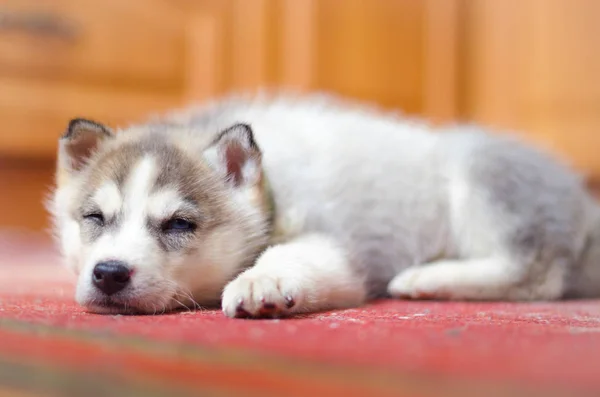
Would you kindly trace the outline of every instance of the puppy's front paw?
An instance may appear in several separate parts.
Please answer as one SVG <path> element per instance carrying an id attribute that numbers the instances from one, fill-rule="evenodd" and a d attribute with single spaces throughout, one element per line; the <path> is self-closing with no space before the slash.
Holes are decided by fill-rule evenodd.
<path id="1" fill-rule="evenodd" d="M 228 317 L 245 318 L 273 318 L 284 317 L 293 313 L 301 305 L 303 298 L 302 294 L 293 281 L 284 277 L 269 274 L 252 267 L 227 285 L 223 293 L 222 306 L 223 311 Z"/>

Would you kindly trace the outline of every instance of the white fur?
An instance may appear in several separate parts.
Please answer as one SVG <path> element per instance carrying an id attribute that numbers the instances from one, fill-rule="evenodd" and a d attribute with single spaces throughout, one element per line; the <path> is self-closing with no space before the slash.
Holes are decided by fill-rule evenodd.
<path id="1" fill-rule="evenodd" d="M 254 186 L 231 189 L 221 200 L 236 211 L 236 220 L 222 225 L 196 241 L 194 254 L 159 255 L 142 225 L 148 212 L 156 215 L 169 213 L 181 200 L 167 190 L 149 198 L 145 183 L 152 173 L 151 161 L 139 166 L 123 199 L 127 220 L 122 231 L 102 242 L 102 248 L 87 248 L 77 241 L 77 223 L 66 215 L 67 204 L 75 198 L 71 184 L 60 188 L 55 197 L 55 211 L 66 258 L 78 268 L 118 252 L 137 266 L 189 292 L 201 305 L 222 291 L 223 312 L 236 317 L 241 298 L 244 310 L 253 316 L 263 316 L 262 299 L 275 301 L 279 315 L 353 306 L 386 293 L 414 298 L 519 300 L 554 299 L 567 295 L 600 295 L 600 227 L 598 207 L 585 190 L 578 175 L 552 157 L 515 139 L 472 126 L 457 126 L 436 130 L 424 123 L 319 96 L 304 99 L 259 97 L 231 98 L 167 116 L 168 123 L 134 127 L 121 133 L 109 147 L 136 140 L 147 132 L 161 133 L 198 162 L 206 161 L 223 176 L 223 156 L 207 145 L 222 131 L 238 123 L 249 123 L 262 154 L 262 169 L 249 162 L 242 171 L 251 181 L 262 172 L 268 181 L 276 208 L 274 234 L 266 237 L 263 209 L 257 202 Z M 289 311 L 282 304 L 289 293 L 296 303 Z M 161 299 L 170 299 L 173 291 L 166 288 Z M 269 237 L 271 246 L 260 255 Z"/>
<path id="2" fill-rule="evenodd" d="M 154 193 L 148 198 L 147 210 L 149 217 L 156 219 L 165 219 L 171 216 L 179 209 L 187 205 L 182 199 L 181 195 L 177 191 L 169 189 L 170 190 L 164 190 Z"/>
<path id="3" fill-rule="evenodd" d="M 48 204 L 48 209 L 53 216 L 54 230 L 54 236 L 58 243 L 65 265 L 76 274 L 79 274 L 81 264 L 83 260 L 82 255 L 83 250 L 80 232 L 80 226 L 78 222 L 70 216 L 69 206 L 74 202 L 77 194 L 76 184 L 73 183 L 57 189 L 52 199 Z"/>
<path id="4" fill-rule="evenodd" d="M 522 279 L 523 269 L 516 268 L 512 261 L 498 257 L 491 257 L 483 259 L 444 261 L 433 262 L 424 266 L 417 266 L 409 268 L 394 278 L 388 286 L 388 291 L 392 296 L 402 298 L 440 298 L 456 300 L 466 299 L 483 300 L 504 300 L 555 299 L 559 297 L 564 287 L 564 269 L 554 268 L 544 283 L 534 288 L 529 287 L 518 289 L 513 286 Z"/>
<path id="5" fill-rule="evenodd" d="M 151 189 L 155 179 L 156 168 L 155 161 L 150 157 L 144 157 L 134 168 L 124 186 L 123 200 L 119 209 L 123 218 L 119 228 L 113 232 L 104 234 L 92 245 L 87 247 L 84 264 L 78 280 L 76 295 L 77 301 L 86 306 L 95 299 L 97 293 L 91 282 L 91 275 L 95 265 L 101 262 L 111 260 L 118 260 L 124 262 L 130 267 L 134 274 L 132 286 L 138 299 L 146 299 L 149 303 L 157 300 L 154 294 L 162 294 L 159 289 L 147 288 L 146 284 L 164 284 L 165 275 L 163 273 L 162 258 L 156 245 L 146 226 L 148 209 L 152 207 Z"/>
<path id="6" fill-rule="evenodd" d="M 124 188 L 124 198 L 122 212 L 124 219 L 119 230 L 112 234 L 104 234 L 89 257 L 89 262 L 88 266 L 93 267 L 96 263 L 116 258 L 129 264 L 134 270 L 140 267 L 158 267 L 159 263 L 154 263 L 158 258 L 147 250 L 152 250 L 153 242 L 146 227 L 147 215 L 147 209 L 151 188 L 154 181 L 155 165 L 153 159 L 149 157 L 145 157 L 135 166 L 131 175 Z"/>
<path id="7" fill-rule="evenodd" d="M 242 304 L 245 311 L 254 316 L 258 316 L 264 303 L 271 303 L 277 306 L 278 314 L 282 315 L 356 306 L 364 302 L 366 297 L 364 281 L 351 270 L 345 250 L 328 237 L 321 235 L 307 235 L 268 249 L 258 258 L 255 266 L 244 272 L 224 289 L 222 305 L 226 316 L 235 317 L 237 307 Z M 293 299 L 294 305 L 290 308 L 286 308 L 286 299 Z"/>
<path id="8" fill-rule="evenodd" d="M 105 217 L 110 218 L 115 216 L 120 209 L 122 204 L 122 198 L 118 188 L 113 181 L 107 181 L 94 193 L 92 200 L 97 203 Z"/>

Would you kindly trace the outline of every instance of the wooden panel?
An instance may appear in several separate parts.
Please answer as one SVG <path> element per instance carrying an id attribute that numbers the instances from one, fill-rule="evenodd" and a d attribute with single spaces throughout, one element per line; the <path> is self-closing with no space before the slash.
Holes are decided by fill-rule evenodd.
<path id="1" fill-rule="evenodd" d="M 600 82 L 600 2 L 592 0 L 554 0 L 548 1 L 532 0 L 528 10 L 532 16 L 530 47 L 535 49 L 528 63 L 524 80 L 525 86 L 523 101 L 523 119 L 525 125 L 549 143 L 551 147 L 569 157 L 575 164 L 595 178 L 600 178 Z"/>
<path id="2" fill-rule="evenodd" d="M 211 99 L 222 94 L 251 91 L 270 86 L 273 81 L 277 62 L 274 45 L 275 39 L 272 29 L 278 2 L 265 0 L 223 0 L 217 1 L 206 0 L 202 1 L 185 1 L 181 3 L 189 15 L 187 21 L 188 31 L 186 83 L 185 96 L 191 101 Z"/>
<path id="3" fill-rule="evenodd" d="M 523 33 L 527 22 L 520 7 L 516 7 L 513 0 L 494 2 L 475 0 L 466 0 L 464 22 L 464 55 L 462 72 L 464 95 L 462 112 L 466 118 L 490 125 L 505 128 L 519 127 L 517 118 L 519 99 L 522 95 L 522 77 L 520 73 L 524 66 L 525 52 Z"/>
<path id="4" fill-rule="evenodd" d="M 423 59 L 424 65 L 423 108 L 422 112 L 430 122 L 443 123 L 457 120 L 459 113 L 459 92 L 460 44 L 461 36 L 460 27 L 463 11 L 461 0 L 426 0 L 425 5 L 423 41 L 424 51 Z"/>
<path id="5" fill-rule="evenodd" d="M 261 88 L 290 88 L 303 91 L 309 90 L 328 91 L 355 98 L 373 101 L 385 106 L 399 108 L 415 114 L 424 110 L 424 44 L 426 3 L 412 0 L 375 0 L 367 2 L 360 0 L 348 0 L 341 6 L 338 0 L 301 1 L 279 0 L 225 0 L 218 1 L 185 2 L 194 10 L 196 20 L 205 25 L 194 28 L 193 39 L 199 46 L 193 51 L 196 66 L 192 98 L 200 98 L 232 91 L 251 91 Z M 455 39 L 435 33 L 429 40 L 439 48 L 444 48 L 444 44 L 436 41 L 441 37 L 446 44 Z M 441 64 L 453 49 L 435 58 Z M 448 79 L 443 83 L 436 77 L 432 77 L 432 83 L 447 84 Z M 438 69 L 432 67 L 431 74 L 441 76 Z M 453 15 L 446 20 L 455 20 Z"/>
<path id="6" fill-rule="evenodd" d="M 265 85 L 268 81 L 269 62 L 273 62 L 271 58 L 274 54 L 269 49 L 269 13 L 273 8 L 273 2 L 268 0 L 231 0 L 231 39 L 230 44 L 231 56 L 230 60 L 231 64 L 231 83 L 235 90 L 251 90 Z"/>
<path id="7" fill-rule="evenodd" d="M 87 1 L 65 0 L 0 0 L 0 75 L 7 76 L 50 77 L 54 79 L 67 79 L 88 84 L 96 82 L 106 85 L 157 87 L 171 89 L 181 86 L 184 66 L 184 28 L 181 15 L 175 7 L 169 7 L 168 2 L 157 0 L 91 0 Z"/>
<path id="8" fill-rule="evenodd" d="M 600 157 L 597 153 L 600 146 L 600 74 L 600 2 L 593 0 L 513 0 L 501 1 L 467 0 L 466 36 L 467 40 L 466 65 L 466 91 L 464 113 L 468 118 L 490 125 L 514 129 L 527 138 L 554 151 L 594 178 L 600 178 Z"/>
<path id="9" fill-rule="evenodd" d="M 319 38 L 317 30 L 317 24 L 318 0 L 306 0 L 299 2 L 295 0 L 282 0 L 280 9 L 281 31 L 281 38 L 279 52 L 281 60 L 280 66 L 281 70 L 279 76 L 280 82 L 289 88 L 300 91 L 308 91 L 315 88 L 317 78 L 316 74 L 317 48 Z"/>
<path id="10" fill-rule="evenodd" d="M 455 89 L 456 33 L 448 34 L 447 29 L 457 27 L 457 0 L 450 0 L 442 7 L 436 7 L 434 3 L 411 0 L 375 0 L 371 1 L 345 0 L 342 6 L 339 0 L 300 1 L 284 0 L 230 0 L 206 1 L 184 2 L 188 10 L 193 10 L 195 25 L 191 34 L 195 47 L 190 46 L 193 68 L 189 78 L 194 88 L 188 92 L 191 99 L 202 99 L 233 91 L 252 91 L 262 88 L 327 91 L 354 98 L 370 101 L 412 113 L 430 113 L 443 121 L 455 116 L 457 103 Z"/>
<path id="11" fill-rule="evenodd" d="M 119 126 L 144 119 L 153 112 L 159 112 L 180 105 L 180 97 L 134 91 L 96 88 L 60 83 L 43 83 L 30 80 L 0 79 L 0 156 L 23 157 L 46 157 L 54 155 L 57 138 L 61 135 L 69 120 L 75 117 L 86 117 L 115 126 Z"/>
<path id="12" fill-rule="evenodd" d="M 49 194 L 52 187 L 54 168 L 54 162 L 50 160 L 12 160 L 0 158 L 0 209 L 0 228 L 5 228 L 29 230 L 47 230 L 49 226 L 48 217 L 44 203 Z"/>
<path id="13" fill-rule="evenodd" d="M 185 90 L 184 97 L 186 101 L 194 102 L 208 100 L 223 92 L 225 83 L 225 54 L 226 50 L 225 39 L 226 20 L 224 10 L 220 7 L 208 7 L 201 3 L 188 4 L 189 17 L 187 21 L 187 60 L 185 78 Z"/>
<path id="14" fill-rule="evenodd" d="M 399 107 L 411 113 L 423 111 L 423 52 L 424 2 L 409 0 L 374 0 L 370 1 L 354 0 L 345 0 L 343 6 L 336 0 L 323 0 L 318 2 L 317 17 L 317 39 L 318 45 L 316 61 L 317 88 L 330 90 L 358 98 L 376 101 L 385 106 Z"/>

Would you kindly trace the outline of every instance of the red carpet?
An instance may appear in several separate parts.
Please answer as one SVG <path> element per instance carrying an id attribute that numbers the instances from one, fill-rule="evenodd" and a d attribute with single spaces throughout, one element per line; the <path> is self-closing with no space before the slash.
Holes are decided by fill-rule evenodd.
<path id="1" fill-rule="evenodd" d="M 157 316 L 103 316 L 86 313 L 72 302 L 72 277 L 56 263 L 56 257 L 46 250 L 38 250 L 12 243 L 0 247 L 0 396 L 118 396 L 213 396 L 536 396 L 600 396 L 600 301 L 527 304 L 492 304 L 383 301 L 358 309 L 324 313 L 291 320 L 229 320 L 217 311 L 194 312 Z"/>

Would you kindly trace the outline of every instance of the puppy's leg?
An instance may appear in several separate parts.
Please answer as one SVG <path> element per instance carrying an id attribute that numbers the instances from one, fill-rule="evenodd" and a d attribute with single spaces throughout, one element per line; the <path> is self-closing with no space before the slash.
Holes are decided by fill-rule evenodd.
<path id="1" fill-rule="evenodd" d="M 366 291 L 363 279 L 355 274 L 350 265 L 345 250 L 332 239 L 323 235 L 306 235 L 284 244 L 274 246 L 266 250 L 258 259 L 255 265 L 241 274 L 226 286 L 222 298 L 222 307 L 225 314 L 230 317 L 273 317 L 332 309 L 358 306 L 365 301 Z"/>
<path id="2" fill-rule="evenodd" d="M 482 259 L 438 261 L 427 265 L 408 268 L 397 276 L 389 283 L 388 291 L 392 296 L 397 297 L 461 300 L 549 300 L 559 298 L 563 290 L 564 274 L 564 266 L 552 265 L 537 279 L 528 279 L 526 270 L 528 266 L 516 266 L 512 261 L 498 257 L 490 257 Z"/>
<path id="3" fill-rule="evenodd" d="M 579 183 L 570 172 L 546 155 L 509 139 L 490 139 L 458 134 L 453 144 L 460 154 L 449 161 L 447 185 L 451 243 L 460 259 L 439 261 L 407 269 L 395 277 L 388 285 L 388 291 L 391 295 L 399 297 L 469 300 L 548 300 L 560 298 L 564 294 L 569 270 L 579 256 L 585 240 L 585 197 Z"/>

